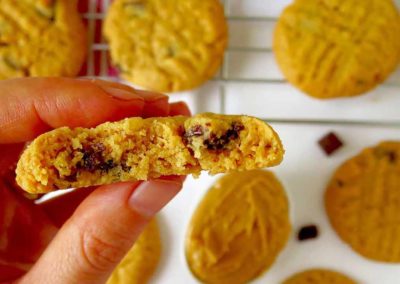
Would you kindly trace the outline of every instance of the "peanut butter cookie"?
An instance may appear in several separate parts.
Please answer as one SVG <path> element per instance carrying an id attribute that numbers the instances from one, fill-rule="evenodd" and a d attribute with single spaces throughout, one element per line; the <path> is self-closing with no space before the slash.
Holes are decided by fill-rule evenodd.
<path id="1" fill-rule="evenodd" d="M 333 271 L 325 269 L 311 269 L 303 272 L 299 272 L 283 282 L 283 284 L 356 284 L 356 282 L 348 277 L 340 273 Z"/>
<path id="2" fill-rule="evenodd" d="M 114 0 L 107 14 L 104 25 L 104 34 L 109 42 L 112 61 L 120 70 L 123 78 L 133 83 L 148 89 L 163 92 L 174 92 L 195 88 L 213 76 L 221 64 L 227 41 L 227 27 L 222 6 L 218 0 Z"/>
<path id="3" fill-rule="evenodd" d="M 147 226 L 132 248 L 112 273 L 106 284 L 142 284 L 147 283 L 153 274 L 159 262 L 162 248 L 159 229 L 156 219 L 153 219 Z"/>
<path id="4" fill-rule="evenodd" d="M 246 170 L 277 165 L 282 161 L 284 151 L 278 136 L 272 128 L 261 120 L 247 116 L 234 116 L 205 113 L 190 118 L 181 116 L 143 119 L 139 118 L 130 118 L 117 122 L 103 124 L 91 129 L 62 127 L 41 135 L 34 140 L 23 153 L 17 165 L 17 182 L 25 190 L 32 193 L 43 193 L 57 189 L 105 184 L 118 181 L 137 180 L 145 180 L 165 175 L 182 175 L 191 174 L 198 175 L 203 168 L 213 174 L 235 170 Z"/>
<path id="5" fill-rule="evenodd" d="M 348 0 L 344 1 L 336 0 L 296 0 L 284 10 L 277 24 L 274 36 L 274 50 L 278 64 L 288 81 L 309 95 L 321 99 L 354 96 L 359 95 L 373 88 L 385 80 L 398 64 L 400 59 L 400 18 L 399 13 L 392 0 Z"/>
<path id="6" fill-rule="evenodd" d="M 217 181 L 206 194 L 196 210 L 190 222 L 185 243 L 186 257 L 190 268 L 196 277 L 206 283 L 230 284 L 247 283 L 270 267 L 287 242 L 291 229 L 289 217 L 288 201 L 284 190 L 281 184 L 272 172 L 259 170 L 236 172 L 224 176 Z"/>
<path id="7" fill-rule="evenodd" d="M 384 142 L 374 147 L 368 148 L 346 162 L 337 169 L 328 185 L 325 195 L 325 206 L 331 224 L 341 238 L 357 252 L 366 257 L 374 260 L 388 262 L 400 262 L 400 146 L 400 142 Z"/>
<path id="8" fill-rule="evenodd" d="M 86 32 L 77 10 L 77 0 L 1 0 L 0 5 L 0 79 L 31 76 L 73 76 L 77 75 L 85 58 L 86 52 Z"/>

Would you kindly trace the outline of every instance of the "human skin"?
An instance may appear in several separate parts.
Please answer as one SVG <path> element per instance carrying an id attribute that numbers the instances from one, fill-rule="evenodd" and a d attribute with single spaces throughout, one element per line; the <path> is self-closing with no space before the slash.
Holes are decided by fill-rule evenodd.
<path id="1" fill-rule="evenodd" d="M 175 196 L 181 188 L 184 177 L 165 177 L 160 179 L 142 182 L 127 182 L 95 187 L 78 189 L 43 203 L 35 204 L 33 200 L 28 199 L 16 185 L 14 171 L 17 160 L 24 144 L 42 133 L 61 126 L 78 127 L 92 127 L 107 121 L 114 121 L 133 116 L 147 117 L 173 115 L 191 115 L 185 103 L 169 103 L 166 95 L 135 90 L 127 86 L 112 82 L 63 78 L 25 78 L 0 81 L 0 283 L 104 283 L 122 258 L 131 247 L 149 220 Z"/>

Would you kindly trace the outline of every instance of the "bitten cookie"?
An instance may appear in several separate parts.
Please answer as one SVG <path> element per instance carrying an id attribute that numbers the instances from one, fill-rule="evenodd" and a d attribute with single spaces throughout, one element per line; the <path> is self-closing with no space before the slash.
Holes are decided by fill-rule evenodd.
<path id="1" fill-rule="evenodd" d="M 223 176 L 212 186 L 198 206 L 190 222 L 185 242 L 186 259 L 191 270 L 195 276 L 205 283 L 231 284 L 240 283 L 247 283 L 270 267 L 287 242 L 291 229 L 289 217 L 288 201 L 282 185 L 272 172 L 259 170 L 236 172 Z"/>
<path id="2" fill-rule="evenodd" d="M 340 166 L 334 174 L 328 185 L 325 195 L 325 206 L 331 224 L 341 238 L 352 247 L 355 251 L 368 258 L 379 261 L 392 262 L 400 262 L 400 146 L 400 142 L 383 142 L 376 146 L 366 149 Z"/>
<path id="3" fill-rule="evenodd" d="M 0 79 L 31 76 L 73 76 L 77 75 L 85 58 L 86 52 L 86 33 L 85 28 L 77 10 L 77 0 L 1 0 L 0 6 Z"/>
<path id="4" fill-rule="evenodd" d="M 159 229 L 156 219 L 153 219 L 140 236 L 132 248 L 116 268 L 107 282 L 107 284 L 142 284 L 147 283 L 153 274 L 159 262 L 162 248 Z"/>
<path id="5" fill-rule="evenodd" d="M 392 0 L 348 0 L 344 1 L 330 0 L 296 0 L 285 9 L 280 17 L 275 30 L 273 47 L 277 62 L 288 81 L 309 95 L 321 99 L 359 95 L 373 88 L 385 80 L 398 64 L 400 59 L 400 18 L 399 13 Z"/>
<path id="6" fill-rule="evenodd" d="M 227 42 L 227 25 L 224 15 L 223 7 L 218 0 L 114 0 L 107 14 L 104 25 L 104 34 L 109 42 L 112 61 L 119 69 L 123 78 L 144 88 L 162 92 L 172 92 L 193 89 L 212 77 L 220 67 Z"/>
<path id="7" fill-rule="evenodd" d="M 57 189 L 105 184 L 118 181 L 137 180 L 145 180 L 166 175 L 174 175 L 199 174 L 201 170 L 206 170 L 213 174 L 234 170 L 246 170 L 277 165 L 282 161 L 284 151 L 278 136 L 272 128 L 261 120 L 247 116 L 234 116 L 205 113 L 190 118 L 181 116 L 143 119 L 139 118 L 130 118 L 117 122 L 103 124 L 91 129 L 62 127 L 39 136 L 26 149 L 19 160 L 16 171 L 18 184 L 25 190 L 32 193 L 44 193 Z"/>
<path id="8" fill-rule="evenodd" d="M 325 269 L 310 269 L 296 274 L 291 277 L 283 282 L 283 284 L 356 284 L 356 282 L 348 277 L 340 273 L 333 271 Z"/>

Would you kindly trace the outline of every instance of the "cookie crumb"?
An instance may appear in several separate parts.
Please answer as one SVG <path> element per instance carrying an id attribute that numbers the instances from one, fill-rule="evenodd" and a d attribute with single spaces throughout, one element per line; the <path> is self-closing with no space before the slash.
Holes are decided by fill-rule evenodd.
<path id="1" fill-rule="evenodd" d="M 304 226 L 299 230 L 298 235 L 298 240 L 301 241 L 307 240 L 310 239 L 317 238 L 319 233 L 318 234 L 318 229 L 316 225 L 306 225 L 308 226 Z"/>
<path id="2" fill-rule="evenodd" d="M 343 143 L 334 132 L 329 132 L 328 134 L 321 138 L 318 142 L 318 143 L 325 153 L 329 156 L 343 146 Z"/>

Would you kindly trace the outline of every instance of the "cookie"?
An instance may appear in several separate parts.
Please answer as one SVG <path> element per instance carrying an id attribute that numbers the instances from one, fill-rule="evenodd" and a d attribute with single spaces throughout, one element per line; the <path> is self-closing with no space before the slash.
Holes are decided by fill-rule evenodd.
<path id="1" fill-rule="evenodd" d="M 325 195 L 325 206 L 330 221 L 337 234 L 357 252 L 366 257 L 374 260 L 388 262 L 400 262 L 400 153 L 400 142 L 383 142 L 374 147 L 368 148 L 342 164 L 334 174 L 328 185 Z"/>
<path id="2" fill-rule="evenodd" d="M 273 47 L 277 62 L 287 80 L 310 96 L 321 99 L 355 96 L 370 90 L 386 79 L 390 73 L 394 71 L 400 60 L 400 18 L 399 13 L 392 0 L 348 0 L 344 1 L 334 0 L 296 0 L 284 10 L 278 21 L 274 35 Z"/>
<path id="3" fill-rule="evenodd" d="M 85 28 L 77 10 L 77 0 L 1 0 L 0 5 L 0 79 L 33 76 L 73 76 L 77 75 L 85 58 L 86 52 L 86 35 Z"/>
<path id="4" fill-rule="evenodd" d="M 174 175 L 199 174 L 201 170 L 206 170 L 213 174 L 234 170 L 246 170 L 277 165 L 282 161 L 284 151 L 278 136 L 272 128 L 261 120 L 247 116 L 234 116 L 205 113 L 190 118 L 181 116 L 143 119 L 138 117 L 126 119 L 118 122 L 106 123 L 91 129 L 62 127 L 41 135 L 32 142 L 21 156 L 16 169 L 18 184 L 25 190 L 32 193 L 43 193 L 58 189 L 105 184 L 119 181 L 136 180 L 145 180 L 166 175 Z"/>
<path id="5" fill-rule="evenodd" d="M 303 272 L 299 272 L 283 282 L 283 284 L 356 284 L 356 282 L 348 277 L 340 273 L 331 270 L 323 269 L 311 269 Z"/>
<path id="6" fill-rule="evenodd" d="M 139 86 L 152 90 L 163 92 L 172 92 L 193 89 L 212 77 L 217 71 L 222 63 L 224 50 L 227 44 L 227 26 L 222 5 L 216 0 L 115 0 L 108 10 L 103 29 L 105 37 L 109 43 L 112 61 L 119 69 L 123 78 Z"/>
<path id="7" fill-rule="evenodd" d="M 291 229 L 289 214 L 288 201 L 282 185 L 272 172 L 260 170 L 237 172 L 228 174 L 219 179 L 208 191 L 197 208 L 190 222 L 185 241 L 185 251 L 188 264 L 194 275 L 204 283 L 232 284 L 237 283 L 247 283 L 270 267 L 287 242 Z"/>
<path id="8" fill-rule="evenodd" d="M 162 248 L 159 229 L 157 221 L 153 219 L 140 236 L 135 244 L 116 268 L 106 283 L 107 284 L 142 284 L 147 283 L 155 271 L 159 262 Z"/>

